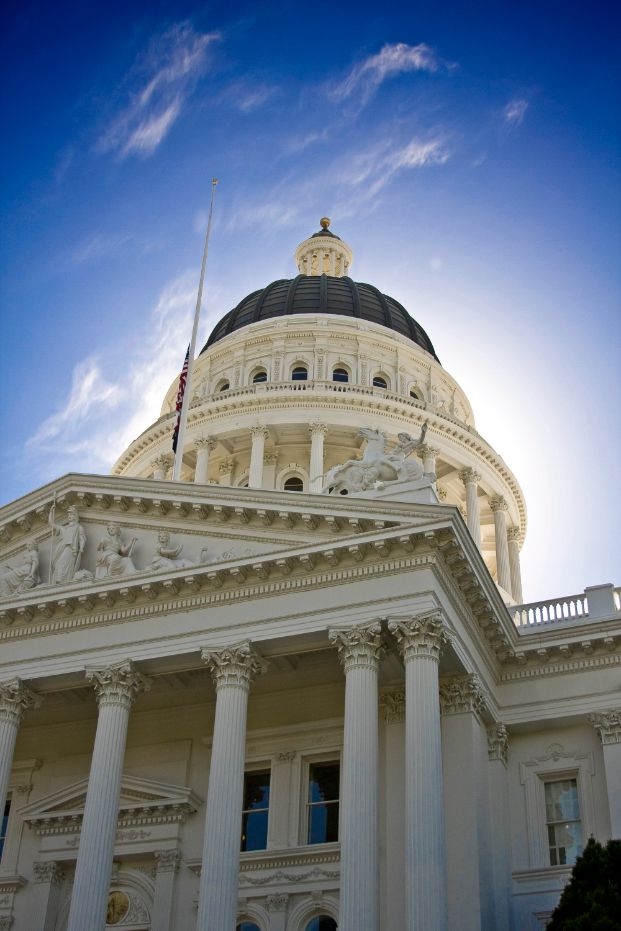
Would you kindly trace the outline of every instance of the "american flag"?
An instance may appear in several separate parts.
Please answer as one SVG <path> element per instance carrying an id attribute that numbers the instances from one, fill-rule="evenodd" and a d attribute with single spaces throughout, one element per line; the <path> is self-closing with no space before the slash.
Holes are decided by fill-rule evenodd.
<path id="1" fill-rule="evenodd" d="M 188 344 L 188 348 L 180 375 L 175 409 L 177 413 L 177 417 L 173 433 L 172 448 L 174 453 L 176 453 L 182 406 L 186 385 L 189 361 L 189 355 L 190 347 Z"/>

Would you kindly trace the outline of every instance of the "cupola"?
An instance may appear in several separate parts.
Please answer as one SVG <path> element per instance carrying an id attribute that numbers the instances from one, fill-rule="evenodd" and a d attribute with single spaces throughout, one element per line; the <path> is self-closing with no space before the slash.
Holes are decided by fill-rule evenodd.
<path id="1" fill-rule="evenodd" d="M 321 229 L 303 242 L 296 248 L 295 259 L 300 274 L 317 276 L 324 274 L 334 277 L 343 277 L 349 275 L 353 257 L 350 247 L 342 240 L 329 230 L 331 220 L 327 217 L 323 217 L 320 221 Z"/>

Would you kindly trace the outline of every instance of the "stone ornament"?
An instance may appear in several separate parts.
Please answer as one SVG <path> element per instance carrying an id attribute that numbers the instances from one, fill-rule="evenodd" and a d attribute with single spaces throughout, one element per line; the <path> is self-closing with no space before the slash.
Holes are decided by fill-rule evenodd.
<path id="1" fill-rule="evenodd" d="M 107 525 L 107 534 L 100 541 L 97 547 L 97 554 L 95 579 L 101 579 L 120 576 L 135 573 L 137 570 L 131 558 L 132 552 L 137 541 L 135 537 L 127 544 L 123 543 L 120 528 L 118 524 L 112 522 Z"/>
<path id="2" fill-rule="evenodd" d="M 603 745 L 607 745 L 621 743 L 621 709 L 616 709 L 599 712 L 589 715 L 589 721 L 598 732 L 601 741 Z"/>
<path id="3" fill-rule="evenodd" d="M 353 668 L 366 668 L 377 670 L 382 653 L 381 640 L 381 626 L 378 620 L 369 624 L 345 628 L 336 628 L 328 631 L 330 641 L 337 646 L 340 660 L 346 673 Z"/>
<path id="4" fill-rule="evenodd" d="M 425 422 L 418 440 L 403 432 L 398 434 L 398 442 L 389 453 L 385 451 L 386 437 L 381 431 L 364 427 L 358 434 L 368 440 L 361 460 L 352 459 L 325 472 L 322 494 L 351 494 L 401 482 L 410 482 L 419 481 L 425 478 L 423 467 L 418 460 L 408 460 L 409 456 L 424 444 L 427 428 Z M 428 484 L 432 482 L 432 476 L 427 476 Z"/>
<path id="5" fill-rule="evenodd" d="M 86 679 L 92 683 L 95 690 L 98 706 L 120 704 L 129 710 L 139 692 L 150 690 L 150 680 L 135 669 L 133 664 L 130 660 L 126 660 L 102 669 L 86 668 Z"/>
<path id="6" fill-rule="evenodd" d="M 25 711 L 40 706 L 41 699 L 23 683 L 21 679 L 17 677 L 0 683 L 0 722 L 8 723 L 18 727 Z"/>
<path id="7" fill-rule="evenodd" d="M 443 715 L 471 712 L 480 714 L 486 704 L 486 693 L 479 677 L 475 674 L 468 674 L 463 676 L 455 677 L 443 681 L 440 685 L 440 698 L 441 710 Z"/>
<path id="8" fill-rule="evenodd" d="M 156 873 L 171 872 L 177 872 L 181 861 L 181 851 L 174 849 L 167 849 L 154 851 L 154 856 L 156 863 Z"/>
<path id="9" fill-rule="evenodd" d="M 272 913 L 281 912 L 285 912 L 287 909 L 289 898 L 289 894 L 275 894 L 267 896 L 266 901 L 268 912 Z"/>
<path id="10" fill-rule="evenodd" d="M 405 690 L 402 688 L 384 692 L 380 694 L 380 706 L 385 723 L 402 723 L 405 719 Z"/>
<path id="11" fill-rule="evenodd" d="M 34 862 L 33 866 L 35 883 L 47 883 L 56 886 L 60 886 L 65 879 L 65 873 L 62 867 L 58 862 L 52 860 L 50 861 L 42 861 Z"/>
<path id="12" fill-rule="evenodd" d="M 121 922 L 126 916 L 129 910 L 130 902 L 127 894 L 119 890 L 110 892 L 107 905 L 106 920 L 106 925 L 115 925 Z"/>
<path id="13" fill-rule="evenodd" d="M 217 690 L 224 687 L 236 687 L 248 690 L 252 681 L 259 675 L 263 674 L 267 668 L 266 664 L 253 650 L 250 641 L 244 641 L 238 644 L 219 649 L 202 648 L 201 657 L 210 670 Z"/>
<path id="14" fill-rule="evenodd" d="M 396 618 L 389 620 L 388 626 L 389 630 L 396 638 L 405 663 L 416 657 L 425 657 L 439 662 L 442 650 L 449 641 L 449 636 L 440 611 L 436 611 L 416 617 L 408 618 Z"/>
<path id="15" fill-rule="evenodd" d="M 509 738 L 506 726 L 501 722 L 493 725 L 487 729 L 488 757 L 490 761 L 497 760 L 502 761 L 506 767 L 508 760 Z"/>
<path id="16" fill-rule="evenodd" d="M 183 568 L 189 568 L 195 565 L 194 561 L 184 558 L 178 558 L 183 548 L 183 544 L 171 545 L 170 533 L 164 530 L 159 532 L 158 537 L 158 542 L 156 546 L 156 554 L 144 571 L 156 571 L 173 570 Z"/>
<path id="17" fill-rule="evenodd" d="M 76 507 L 70 506 L 67 510 L 68 523 L 61 525 L 54 523 L 55 505 L 52 505 L 48 517 L 48 521 L 52 529 L 50 579 L 51 584 L 56 584 L 73 581 L 80 568 L 80 563 L 86 544 L 86 533 L 79 521 L 79 517 Z"/>
<path id="18" fill-rule="evenodd" d="M 34 542 L 29 542 L 19 564 L 13 567 L 6 565 L 0 569 L 0 596 L 9 598 L 14 595 L 21 594 L 30 590 L 40 584 L 38 545 Z"/>

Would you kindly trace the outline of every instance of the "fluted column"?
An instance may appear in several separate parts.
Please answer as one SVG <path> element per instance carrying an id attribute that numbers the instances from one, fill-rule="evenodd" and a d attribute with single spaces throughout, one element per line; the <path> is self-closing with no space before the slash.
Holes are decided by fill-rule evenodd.
<path id="1" fill-rule="evenodd" d="M 330 640 L 337 645 L 346 676 L 343 760 L 340 796 L 340 814 L 341 872 L 339 928 L 343 931 L 378 931 L 379 925 L 378 796 L 378 674 L 381 628 L 379 622 L 349 628 L 329 630 Z"/>
<path id="2" fill-rule="evenodd" d="M 438 667 L 441 650 L 448 638 L 440 611 L 434 611 L 417 617 L 389 619 L 389 629 L 396 637 L 405 665 L 406 687 L 406 795 L 405 813 L 406 835 L 405 877 L 406 899 L 406 922 L 404 931 L 444 931 L 447 927 L 447 914 L 439 691 Z"/>
<path id="3" fill-rule="evenodd" d="M 254 488 L 261 488 L 263 479 L 263 459 L 264 455 L 265 441 L 269 437 L 269 432 L 265 426 L 258 425 L 250 428 L 252 440 L 249 475 L 249 487 Z"/>
<path id="4" fill-rule="evenodd" d="M 87 669 L 86 677 L 93 684 L 99 708 L 96 733 L 84 810 L 67 931 L 103 931 L 106 925 L 106 911 L 116 833 L 126 737 L 130 710 L 138 693 L 149 688 L 149 681 L 136 670 L 131 661 L 127 660 L 102 669 Z"/>
<path id="5" fill-rule="evenodd" d="M 621 708 L 594 713 L 589 716 L 589 721 L 596 729 L 602 743 L 610 815 L 611 835 L 612 839 L 621 839 Z"/>
<path id="6" fill-rule="evenodd" d="M 215 449 L 217 442 L 214 438 L 208 436 L 204 437 L 199 437 L 195 439 L 194 444 L 197 450 L 197 455 L 194 479 L 194 482 L 198 484 L 207 484 L 208 480 L 209 456 L 211 452 Z"/>
<path id="7" fill-rule="evenodd" d="M 323 484 L 324 462 L 324 440 L 327 433 L 327 425 L 320 423 L 314 423 L 309 426 L 309 431 L 311 438 L 311 444 L 309 470 L 309 474 L 310 478 L 309 487 L 310 492 L 315 493 L 320 492 Z"/>
<path id="8" fill-rule="evenodd" d="M 493 926 L 498 931 L 508 931 L 510 923 L 511 881 L 511 870 L 509 853 L 511 844 L 509 817 L 509 798 L 507 769 L 509 746 L 509 736 L 505 725 L 500 721 L 487 729 L 487 745 L 489 765 L 489 795 L 492 835 L 492 867 L 494 894 L 495 922 Z"/>
<path id="9" fill-rule="evenodd" d="M 151 464 L 153 469 L 153 476 L 154 480 L 165 480 L 167 472 L 169 467 L 170 461 L 168 457 L 164 455 L 160 455 L 153 459 Z"/>
<path id="10" fill-rule="evenodd" d="M 466 468 L 460 472 L 460 477 L 465 487 L 466 493 L 466 518 L 467 526 L 474 541 L 478 548 L 481 549 L 481 538 L 480 515 L 478 497 L 478 483 L 482 477 L 473 468 Z"/>
<path id="11" fill-rule="evenodd" d="M 439 452 L 437 448 L 424 444 L 417 450 L 417 454 L 422 460 L 424 473 L 428 475 L 436 475 L 436 459 Z"/>
<path id="12" fill-rule="evenodd" d="M 521 574 L 520 561 L 520 543 L 521 535 L 519 527 L 512 527 L 507 531 L 509 564 L 510 568 L 511 593 L 515 601 L 519 604 L 523 604 L 523 598 Z"/>
<path id="13" fill-rule="evenodd" d="M 211 670 L 216 689 L 216 706 L 206 813 L 197 925 L 197 931 L 227 931 L 234 928 L 237 912 L 237 900 L 242 814 L 245 743 L 248 697 L 251 681 L 266 667 L 252 649 L 249 641 L 222 649 L 204 649 L 201 657 Z"/>
<path id="14" fill-rule="evenodd" d="M 507 593 L 512 594 L 506 521 L 508 506 L 503 496 L 495 496 L 490 499 L 490 506 L 494 514 L 497 575 L 498 583 Z"/>
<path id="15" fill-rule="evenodd" d="M 16 738 L 21 721 L 25 711 L 40 704 L 40 698 L 26 686 L 18 677 L 0 683 L 0 812 L 4 812 L 12 766 Z"/>

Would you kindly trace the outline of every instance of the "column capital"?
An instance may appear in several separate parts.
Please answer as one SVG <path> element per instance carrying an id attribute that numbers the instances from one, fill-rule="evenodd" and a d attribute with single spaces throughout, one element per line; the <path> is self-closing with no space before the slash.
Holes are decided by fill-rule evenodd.
<path id="1" fill-rule="evenodd" d="M 316 436 L 321 436 L 325 437 L 328 431 L 328 427 L 326 424 L 317 422 L 309 424 L 308 429 L 311 437 Z"/>
<path id="2" fill-rule="evenodd" d="M 181 861 L 181 852 L 177 849 L 172 849 L 154 850 L 154 857 L 156 865 L 156 873 L 177 872 Z"/>
<path id="3" fill-rule="evenodd" d="M 266 440 L 269 436 L 269 431 L 266 425 L 254 425 L 249 428 L 253 439 L 262 437 Z"/>
<path id="4" fill-rule="evenodd" d="M 226 687 L 237 687 L 248 691 L 252 681 L 266 671 L 267 665 L 252 648 L 250 641 L 245 641 L 228 647 L 212 649 L 204 647 L 201 651 L 201 657 L 210 670 L 217 690 Z"/>
<path id="5" fill-rule="evenodd" d="M 386 723 L 399 723 L 405 721 L 405 689 L 402 687 L 383 692 L 381 692 L 379 701 L 383 717 Z"/>
<path id="6" fill-rule="evenodd" d="M 131 660 L 125 660 L 104 668 L 86 668 L 86 679 L 93 684 L 99 708 L 106 705 L 120 705 L 129 710 L 138 694 L 142 691 L 148 691 L 150 687 L 150 680 L 136 670 Z"/>
<path id="7" fill-rule="evenodd" d="M 0 720 L 18 727 L 25 712 L 30 709 L 38 707 L 41 703 L 41 698 L 24 684 L 20 678 L 16 677 L 0 683 Z"/>
<path id="8" fill-rule="evenodd" d="M 459 472 L 459 476 L 464 485 L 471 484 L 478 484 L 481 479 L 481 474 L 471 467 L 468 467 L 463 469 Z"/>
<path id="9" fill-rule="evenodd" d="M 52 860 L 50 861 L 39 861 L 33 863 L 34 876 L 34 880 L 36 884 L 48 883 L 55 886 L 60 886 L 65 879 L 65 873 L 60 863 Z"/>
<path id="10" fill-rule="evenodd" d="M 210 436 L 199 436 L 194 439 L 194 443 L 195 447 L 199 450 L 205 449 L 211 453 L 216 447 L 218 441 L 214 437 Z"/>
<path id="11" fill-rule="evenodd" d="M 377 671 L 382 652 L 381 645 L 381 625 L 378 620 L 371 623 L 343 628 L 333 628 L 328 631 L 330 641 L 337 646 L 340 660 L 344 667 L 345 673 L 354 668 L 369 668 Z"/>
<path id="12" fill-rule="evenodd" d="M 500 495 L 496 495 L 489 498 L 489 503 L 490 507 L 493 512 L 500 511 L 508 511 L 508 505 L 504 497 Z"/>
<path id="13" fill-rule="evenodd" d="M 487 730 L 488 756 L 490 761 L 497 760 L 502 761 L 506 767 L 508 760 L 509 738 L 507 729 L 504 723 L 498 722 L 491 726 Z"/>
<path id="14" fill-rule="evenodd" d="M 591 724 L 598 732 L 601 741 L 603 745 L 614 744 L 621 743 L 621 709 L 612 709 L 590 714 L 588 719 Z"/>
<path id="15" fill-rule="evenodd" d="M 507 533 L 508 540 L 512 542 L 514 541 L 519 544 L 521 541 L 521 531 L 519 527 L 515 526 L 508 528 Z"/>
<path id="16" fill-rule="evenodd" d="M 441 611 L 434 611 L 419 616 L 389 619 L 388 626 L 390 631 L 396 638 L 405 663 L 416 657 L 425 657 L 439 662 L 440 656 L 444 647 L 449 641 L 449 636 L 442 615 Z"/>
<path id="17" fill-rule="evenodd" d="M 474 674 L 467 674 L 462 676 L 456 676 L 443 680 L 440 684 L 440 698 L 441 712 L 445 715 L 471 712 L 479 715 L 486 703 L 487 694 L 478 675 Z"/>
<path id="18" fill-rule="evenodd" d="M 424 444 L 417 448 L 416 453 L 419 457 L 423 459 L 427 457 L 431 457 L 435 458 L 440 454 L 440 449 L 427 444 Z"/>
<path id="19" fill-rule="evenodd" d="M 160 454 L 151 460 L 151 465 L 156 468 L 168 469 L 170 462 L 170 457 L 164 454 Z"/>
<path id="20" fill-rule="evenodd" d="M 278 460 L 278 452 L 267 452 L 264 456 L 264 465 L 275 465 Z"/>
<path id="21" fill-rule="evenodd" d="M 219 472 L 223 475 L 228 474 L 234 470 L 235 464 L 235 459 L 231 457 L 227 457 L 220 463 L 219 468 Z"/>

